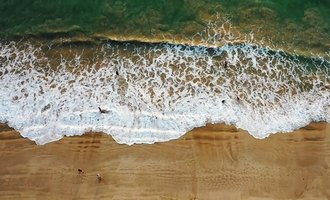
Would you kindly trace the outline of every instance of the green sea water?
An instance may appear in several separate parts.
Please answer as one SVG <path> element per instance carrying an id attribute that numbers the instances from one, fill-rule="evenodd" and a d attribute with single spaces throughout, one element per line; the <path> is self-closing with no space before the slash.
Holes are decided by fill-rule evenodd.
<path id="1" fill-rule="evenodd" d="M 234 30 L 241 35 L 248 35 L 252 33 L 255 41 L 263 41 L 268 45 L 272 44 L 276 48 L 286 49 L 290 51 L 312 52 L 312 54 L 324 54 L 330 50 L 330 0 L 226 0 L 197 0 L 193 1 L 179 0 L 89 0 L 82 1 L 78 0 L 34 0 L 30 1 L 12 0 L 2 0 L 0 6 L 0 38 L 20 37 L 57 38 L 67 38 L 79 37 L 85 40 L 94 40 L 96 35 L 102 35 L 102 39 L 112 39 L 120 36 L 122 41 L 129 37 L 137 40 L 141 38 L 160 41 L 165 38 L 190 38 L 206 29 L 208 22 L 217 20 L 216 16 L 227 17 Z"/>

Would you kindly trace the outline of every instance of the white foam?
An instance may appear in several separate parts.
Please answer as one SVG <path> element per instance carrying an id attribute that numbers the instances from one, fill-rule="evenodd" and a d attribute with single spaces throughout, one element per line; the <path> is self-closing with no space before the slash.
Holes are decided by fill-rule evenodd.
<path id="1" fill-rule="evenodd" d="M 307 64 L 297 57 L 273 50 L 249 44 L 235 45 L 226 45 L 220 48 L 190 47 L 178 45 L 162 44 L 149 47 L 142 45 L 126 44 L 127 49 L 110 43 L 95 51 L 103 55 L 87 62 L 83 55 L 62 57 L 55 67 L 51 58 L 42 53 L 41 49 L 28 44 L 10 44 L 0 44 L 0 121 L 5 122 L 19 131 L 22 135 L 42 144 L 58 140 L 64 136 L 80 135 L 87 131 L 101 131 L 111 135 L 119 143 L 131 144 L 160 142 L 178 138 L 195 127 L 203 126 L 207 123 L 216 123 L 221 122 L 235 125 L 248 131 L 256 138 L 264 138 L 275 132 L 287 132 L 304 126 L 313 121 L 329 121 L 330 104 L 329 79 L 329 61 L 317 59 L 313 64 Z M 107 114 L 98 113 L 98 107 L 109 110 Z M 229 66 L 225 69 L 223 61 L 228 60 Z M 120 75 L 115 74 L 116 69 Z"/>

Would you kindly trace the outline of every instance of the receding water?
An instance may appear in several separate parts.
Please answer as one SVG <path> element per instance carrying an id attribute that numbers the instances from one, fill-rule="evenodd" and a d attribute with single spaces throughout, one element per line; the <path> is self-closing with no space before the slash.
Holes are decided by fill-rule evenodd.
<path id="1" fill-rule="evenodd" d="M 283 131 L 290 131 L 306 125 L 312 121 L 329 121 L 329 100 L 330 96 L 329 79 L 330 62 L 319 58 L 305 58 L 249 44 L 227 45 L 216 48 L 165 44 L 115 43 L 111 42 L 94 46 L 62 46 L 56 47 L 36 46 L 26 43 L 18 44 L 17 43 L 2 44 L 0 52 L 1 70 L 1 78 L 0 121 L 7 122 L 26 136 L 41 144 L 59 139 L 65 135 L 81 134 L 87 131 L 102 131 L 112 135 L 116 141 L 127 144 L 140 143 L 150 143 L 177 138 L 193 128 L 210 123 L 223 122 L 233 124 L 248 131 L 257 138 L 263 138 L 272 133 Z M 103 114 L 98 111 L 98 106 L 110 112 Z"/>

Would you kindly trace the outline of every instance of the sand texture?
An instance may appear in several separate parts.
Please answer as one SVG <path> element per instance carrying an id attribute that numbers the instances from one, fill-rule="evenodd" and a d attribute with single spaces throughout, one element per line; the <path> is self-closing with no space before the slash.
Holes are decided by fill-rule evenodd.
<path id="1" fill-rule="evenodd" d="M 234 127 L 223 125 L 209 125 L 205 127 L 195 129 L 177 140 L 149 145 L 136 145 L 130 146 L 117 144 L 111 137 L 100 133 L 89 133 L 82 136 L 68 137 L 56 142 L 41 146 L 35 145 L 32 141 L 23 138 L 16 132 L 4 124 L 0 125 L 0 199 L 89 199 L 167 199 L 266 199 L 330 199 L 330 125 L 325 123 L 313 123 L 308 126 L 293 133 L 277 134 L 262 140 L 255 139 L 244 131 L 238 130 Z M 98 172 L 101 176 L 101 182 L 97 178 Z M 79 173 L 77 169 L 82 169 L 84 173 Z"/>

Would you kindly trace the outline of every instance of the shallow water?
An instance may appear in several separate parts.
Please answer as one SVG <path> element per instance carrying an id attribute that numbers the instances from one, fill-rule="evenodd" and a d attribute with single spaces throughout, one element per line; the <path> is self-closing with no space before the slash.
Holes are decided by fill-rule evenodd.
<path id="1" fill-rule="evenodd" d="M 101 131 L 112 135 L 117 142 L 129 144 L 138 143 L 153 143 L 177 138 L 193 128 L 210 123 L 225 122 L 246 130 L 256 138 L 263 138 L 272 133 L 290 131 L 304 126 L 313 121 L 329 121 L 329 100 L 330 96 L 329 79 L 329 61 L 319 58 L 307 58 L 251 44 L 233 44 L 215 48 L 166 44 L 122 43 L 110 42 L 98 45 L 44 46 L 37 46 L 27 43 L 11 43 L 1 45 L 0 58 L 2 65 L 0 69 L 1 77 L 0 122 L 7 122 L 25 136 L 41 144 L 60 139 L 65 135 L 82 134 L 87 131 Z M 105 109 L 110 112 L 102 115 L 97 108 Z"/>

